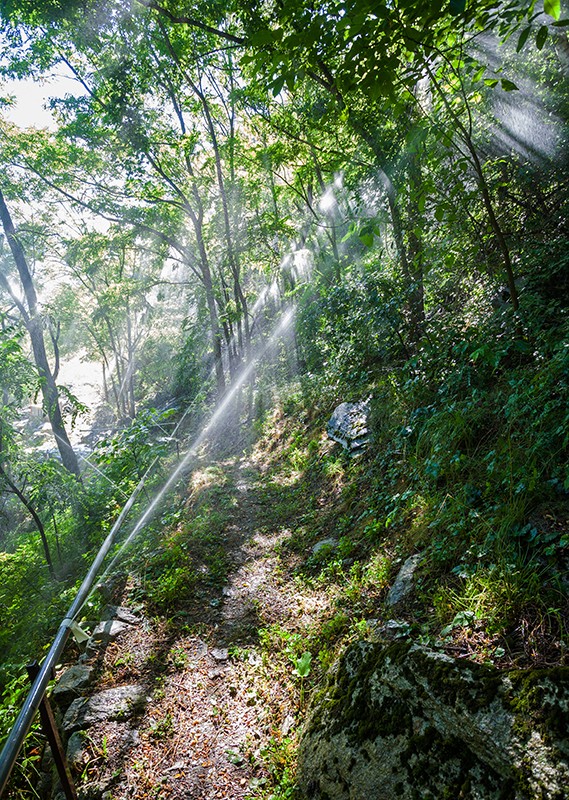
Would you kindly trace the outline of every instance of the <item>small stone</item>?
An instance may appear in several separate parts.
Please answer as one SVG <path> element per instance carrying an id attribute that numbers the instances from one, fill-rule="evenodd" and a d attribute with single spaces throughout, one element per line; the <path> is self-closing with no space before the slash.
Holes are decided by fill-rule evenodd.
<path id="1" fill-rule="evenodd" d="M 312 554 L 317 555 L 320 551 L 327 550 L 332 550 L 336 548 L 338 544 L 337 540 L 333 538 L 327 538 L 316 543 L 312 548 Z"/>
<path id="2" fill-rule="evenodd" d="M 283 737 L 286 737 L 294 727 L 296 723 L 294 716 L 292 714 L 288 714 L 284 719 L 280 729 Z"/>
<path id="3" fill-rule="evenodd" d="M 228 660 L 229 654 L 227 648 L 215 648 L 210 651 L 211 656 L 217 661 L 219 662 Z"/>
<path id="4" fill-rule="evenodd" d="M 221 667 L 217 667 L 219 668 L 212 669 L 208 671 L 208 677 L 213 680 L 217 679 L 218 678 L 224 677 L 226 673 L 226 669 Z"/>
<path id="5" fill-rule="evenodd" d="M 106 643 L 114 641 L 125 630 L 130 627 L 128 623 L 115 620 L 106 620 L 97 625 L 93 632 L 90 640 L 90 644 L 97 643 Z"/>
<path id="6" fill-rule="evenodd" d="M 206 643 L 201 640 L 196 640 L 190 652 L 192 658 L 196 659 L 196 661 L 200 660 L 207 655 L 208 651 L 208 647 Z"/>
<path id="7" fill-rule="evenodd" d="M 105 620 L 116 620 L 127 624 L 133 626 L 139 625 L 142 621 L 142 619 L 133 613 L 130 609 L 120 606 L 115 606 L 109 605 L 104 608 L 102 619 Z"/>
<path id="8" fill-rule="evenodd" d="M 386 601 L 387 606 L 395 606 L 408 596 L 412 590 L 414 573 L 423 557 L 423 553 L 419 553 L 412 556 L 407 559 L 401 568 L 396 578 L 394 583 L 390 589 Z"/>
<path id="9" fill-rule="evenodd" d="M 182 761 L 176 761 L 173 765 L 166 769 L 165 772 L 169 773 L 170 772 L 174 772 L 182 770 L 185 768 L 185 763 Z"/>
<path id="10" fill-rule="evenodd" d="M 372 630 L 372 637 L 373 641 L 386 641 L 384 642 L 394 641 L 409 636 L 411 631 L 411 626 L 407 623 L 403 621 L 391 619 L 381 625 L 377 620 L 373 621 L 376 623 Z"/>

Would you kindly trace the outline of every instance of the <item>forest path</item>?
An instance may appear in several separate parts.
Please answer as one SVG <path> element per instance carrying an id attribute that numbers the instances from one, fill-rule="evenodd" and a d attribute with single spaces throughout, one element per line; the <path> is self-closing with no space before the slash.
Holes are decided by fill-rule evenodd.
<path id="1" fill-rule="evenodd" d="M 299 558 L 282 546 L 294 533 L 298 508 L 292 502 L 287 520 L 288 478 L 268 477 L 262 457 L 252 454 L 209 460 L 196 466 L 188 478 L 188 520 L 200 505 L 200 495 L 215 490 L 215 508 L 224 508 L 228 522 L 221 533 L 230 565 L 222 585 L 211 585 L 184 614 L 183 624 L 157 617 L 127 631 L 99 657 L 97 690 L 136 682 L 145 686 L 146 700 L 132 720 L 100 723 L 88 729 L 88 747 L 82 759 L 82 796 L 118 800 L 129 798 L 183 798 L 195 800 L 232 799 L 266 796 L 292 765 L 294 739 L 303 714 L 301 680 L 293 674 L 295 660 L 304 652 L 303 638 L 331 606 L 326 588 L 294 580 L 294 567 Z"/>

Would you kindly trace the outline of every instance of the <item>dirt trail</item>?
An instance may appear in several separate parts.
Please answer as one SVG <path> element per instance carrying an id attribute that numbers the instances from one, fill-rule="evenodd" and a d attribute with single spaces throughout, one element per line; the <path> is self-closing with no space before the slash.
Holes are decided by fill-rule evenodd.
<path id="1" fill-rule="evenodd" d="M 299 706 L 299 686 L 287 649 L 287 637 L 304 633 L 330 602 L 324 591 L 296 588 L 279 553 L 279 545 L 291 535 L 291 530 L 274 520 L 265 489 L 265 477 L 259 464 L 252 459 L 235 457 L 215 463 L 227 478 L 225 488 L 232 499 L 231 521 L 225 532 L 225 546 L 233 566 L 220 596 L 219 589 L 187 613 L 187 624 L 174 626 L 163 619 L 149 620 L 124 632 L 99 658 L 99 683 L 92 691 L 133 683 L 144 684 L 147 698 L 133 719 L 96 724 L 88 730 L 87 746 L 78 758 L 82 796 L 112 800 L 131 798 L 238 799 L 266 795 L 276 779 L 281 780 L 303 712 Z M 277 642 L 267 643 L 276 630 Z"/>

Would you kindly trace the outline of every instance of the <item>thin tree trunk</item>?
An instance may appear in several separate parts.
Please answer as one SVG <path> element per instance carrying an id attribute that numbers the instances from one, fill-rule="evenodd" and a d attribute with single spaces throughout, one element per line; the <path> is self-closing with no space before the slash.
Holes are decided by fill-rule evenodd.
<path id="1" fill-rule="evenodd" d="M 34 358 L 41 380 L 41 389 L 44 403 L 56 442 L 64 467 L 70 472 L 80 478 L 80 472 L 77 457 L 71 445 L 64 425 L 59 402 L 58 390 L 48 361 L 43 333 L 43 324 L 38 312 L 36 292 L 23 248 L 17 236 L 10 213 L 0 189 L 0 217 L 20 278 L 28 308 L 23 320 L 30 337 Z"/>
<path id="2" fill-rule="evenodd" d="M 494 210 L 494 206 L 481 162 L 469 131 L 452 108 L 440 84 L 429 67 L 427 67 L 428 74 L 453 122 L 456 126 L 471 157 L 474 170 L 486 212 L 499 249 L 501 253 L 513 309 L 516 313 L 519 308 L 519 298 L 509 248 L 500 224 Z"/>
<path id="3" fill-rule="evenodd" d="M 417 198 L 422 182 L 421 168 L 418 154 L 415 150 L 410 155 L 408 171 L 410 190 L 408 217 L 408 245 L 409 267 L 411 277 L 410 298 L 410 303 L 412 307 L 412 317 L 418 325 L 417 329 L 413 332 L 413 340 L 418 341 L 423 337 L 425 330 L 424 288 L 423 273 L 423 249 L 421 215 Z"/>
<path id="4" fill-rule="evenodd" d="M 51 577 L 55 580 L 56 576 L 47 538 L 43 524 L 35 509 L 29 500 L 10 478 L 3 467 L 0 464 L 0 475 L 9 487 L 11 492 L 16 496 L 29 512 L 33 520 L 40 535 L 49 572 Z"/>

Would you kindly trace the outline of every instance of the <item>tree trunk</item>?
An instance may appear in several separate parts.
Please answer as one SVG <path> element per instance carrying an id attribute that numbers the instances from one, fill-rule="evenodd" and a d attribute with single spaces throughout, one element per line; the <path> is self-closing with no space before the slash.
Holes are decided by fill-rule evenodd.
<path id="1" fill-rule="evenodd" d="M 418 199 L 418 195 L 422 182 L 421 168 L 418 153 L 414 150 L 409 156 L 408 174 L 409 180 L 409 192 L 408 229 L 407 234 L 408 244 L 409 269 L 411 281 L 409 302 L 411 307 L 411 316 L 418 327 L 412 332 L 413 341 L 419 341 L 425 333 L 424 283 L 423 278 L 423 259 L 422 222 Z"/>
<path id="2" fill-rule="evenodd" d="M 35 361 L 40 377 L 43 400 L 64 467 L 70 472 L 80 478 L 80 471 L 76 455 L 71 445 L 64 425 L 59 402 L 58 390 L 48 361 L 44 340 L 42 320 L 38 313 L 36 292 L 23 248 L 18 238 L 7 206 L 3 194 L 0 189 L 0 217 L 19 275 L 28 309 L 24 315 L 24 321 L 30 337 Z"/>
<path id="3" fill-rule="evenodd" d="M 385 191 L 390 214 L 395 247 L 408 293 L 409 301 L 409 327 L 412 339 L 416 342 L 422 338 L 424 326 L 424 310 L 422 296 L 422 274 L 418 290 L 410 255 L 405 244 L 404 229 L 396 188 L 390 176 L 385 170 L 386 158 L 381 147 L 374 136 L 356 113 L 350 112 L 348 118 L 351 127 L 366 143 L 374 154 L 380 175 Z"/>
<path id="4" fill-rule="evenodd" d="M 52 579 L 56 580 L 56 576 L 54 568 L 48 541 L 42 521 L 35 509 L 29 500 L 10 478 L 2 466 L 0 464 L 0 475 L 8 486 L 11 492 L 16 496 L 29 512 L 33 520 L 40 535 L 49 572 Z"/>
<path id="5" fill-rule="evenodd" d="M 461 121 L 449 102 L 441 85 L 429 67 L 427 67 L 428 74 L 444 105 L 459 133 L 471 157 L 474 170 L 486 212 L 499 249 L 502 255 L 504 268 L 513 309 L 516 315 L 519 309 L 519 298 L 509 248 L 502 229 L 494 210 L 494 206 L 482 164 L 472 138 L 471 133 Z M 518 334 L 523 335 L 518 325 Z"/>

